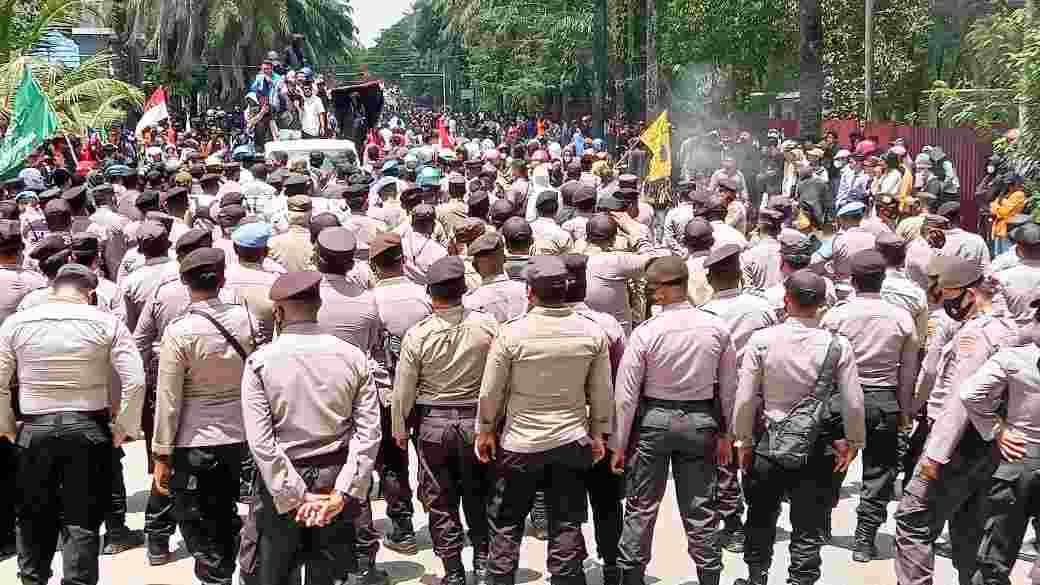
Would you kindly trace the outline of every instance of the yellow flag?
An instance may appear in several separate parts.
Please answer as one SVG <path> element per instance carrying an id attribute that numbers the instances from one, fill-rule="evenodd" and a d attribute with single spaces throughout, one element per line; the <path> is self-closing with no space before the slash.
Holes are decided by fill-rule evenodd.
<path id="1" fill-rule="evenodd" d="M 670 126 L 666 110 L 644 131 L 640 137 L 641 141 L 648 147 L 651 157 L 645 182 L 650 182 L 665 178 L 671 178 L 671 163 Z"/>

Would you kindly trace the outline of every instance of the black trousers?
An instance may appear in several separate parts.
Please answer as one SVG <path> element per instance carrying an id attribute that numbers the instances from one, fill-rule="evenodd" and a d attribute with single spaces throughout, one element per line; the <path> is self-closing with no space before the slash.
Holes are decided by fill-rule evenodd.
<path id="1" fill-rule="evenodd" d="M 257 546 L 257 568 L 260 585 L 291 585 L 294 570 L 302 564 L 305 568 L 305 585 L 334 585 L 343 580 L 353 565 L 354 523 L 351 515 L 358 511 L 348 508 L 335 517 L 329 525 L 322 527 L 304 527 L 295 522 L 295 510 L 284 514 L 278 513 L 266 485 L 262 485 L 259 491 L 259 504 L 256 510 Z M 311 493 L 326 493 L 333 489 L 342 464 L 293 463 Z"/>
<path id="2" fill-rule="evenodd" d="M 575 577 L 584 575 L 583 562 L 587 556 L 581 525 L 587 516 L 584 477 L 592 465 L 591 441 L 585 438 L 544 452 L 532 453 L 521 453 L 500 449 L 495 463 L 493 495 L 488 508 L 488 522 L 491 535 L 488 566 L 489 581 L 497 585 L 509 585 L 514 584 L 526 518 L 532 507 L 535 491 L 542 486 L 546 492 L 548 524 L 548 572 L 554 577 Z"/>
<path id="3" fill-rule="evenodd" d="M 478 460 L 474 451 L 476 408 L 420 407 L 416 436 L 416 444 L 419 461 L 418 494 L 429 515 L 429 526 L 435 554 L 443 559 L 459 556 L 465 544 L 459 510 L 461 506 L 465 513 L 469 539 L 476 552 L 486 555 L 488 547 L 487 506 L 490 481 L 488 466 Z"/>
<path id="4" fill-rule="evenodd" d="M 872 544 L 880 527 L 887 519 L 887 505 L 894 495 L 895 482 L 900 468 L 898 419 L 900 410 L 895 390 L 864 386 L 864 400 L 866 431 L 866 445 L 862 453 L 862 481 L 860 491 L 860 502 L 857 508 L 857 523 L 855 539 L 857 544 Z"/>
<path id="5" fill-rule="evenodd" d="M 180 529 L 188 549 L 195 559 L 195 576 L 203 585 L 231 585 L 234 571 L 239 530 L 241 526 L 236 507 L 239 491 L 240 470 L 245 444 L 240 443 L 217 446 L 182 448 L 175 449 L 171 457 L 172 476 L 170 480 L 170 489 Z"/>
<path id="6" fill-rule="evenodd" d="M 913 477 L 917 463 L 924 451 L 924 448 L 933 423 L 926 415 L 918 415 L 918 424 L 909 438 L 907 449 L 902 460 L 902 470 L 904 474 L 901 486 L 905 489 Z M 926 407 L 922 410 L 926 412 Z"/>
<path id="7" fill-rule="evenodd" d="M 0 547 L 15 542 L 15 504 L 18 498 L 18 484 L 17 480 L 18 460 L 18 448 L 6 438 L 0 438 Z"/>
<path id="8" fill-rule="evenodd" d="M 744 559 L 752 575 L 767 573 L 771 565 L 782 498 L 786 495 L 790 504 L 790 519 L 792 526 L 790 541 L 790 561 L 788 582 L 792 585 L 811 585 L 820 579 L 822 534 L 833 498 L 832 485 L 834 457 L 826 453 L 822 444 L 817 452 L 802 469 L 788 471 L 757 455 L 745 477 L 744 493 L 748 510 L 745 528 L 745 544 Z"/>
<path id="9" fill-rule="evenodd" d="M 934 570 L 934 543 L 941 534 L 945 524 L 949 521 L 953 565 L 957 569 L 960 585 L 969 585 L 976 568 L 976 557 L 982 535 L 983 510 L 985 503 L 987 487 L 996 468 L 998 455 L 994 445 L 983 440 L 970 423 L 949 462 L 942 466 L 938 481 L 927 481 L 915 473 L 905 489 L 895 514 L 896 528 L 896 548 L 895 571 L 900 585 L 932 585 Z"/>
<path id="10" fill-rule="evenodd" d="M 104 522 L 106 531 L 110 533 L 126 529 L 127 498 L 122 460 L 126 456 L 124 451 L 121 447 L 113 450 L 112 472 L 109 509 Z"/>
<path id="11" fill-rule="evenodd" d="M 1010 585 L 1010 574 L 1018 557 L 1026 529 L 1031 519 L 1040 516 L 1040 449 L 1034 446 L 1029 449 L 1025 458 L 1014 462 L 1002 461 L 993 475 L 988 491 L 987 505 L 983 533 L 977 557 L 977 570 L 973 585 Z M 1038 575 L 1039 559 L 1034 565 L 1031 577 L 1035 584 Z"/>
<path id="12" fill-rule="evenodd" d="M 66 412 L 27 418 L 18 435 L 17 443 L 20 448 L 17 479 L 19 496 L 16 503 L 17 521 L 18 566 L 23 585 L 43 585 L 48 583 L 59 534 L 63 533 L 63 585 L 96 585 L 99 577 L 100 527 L 108 511 L 112 468 L 112 440 L 107 414 Z"/>
<path id="13" fill-rule="evenodd" d="M 155 487 L 154 482 L 151 482 L 151 489 L 146 503 L 144 531 L 148 539 L 161 542 L 169 539 L 176 530 L 176 522 L 172 497 L 158 492 Z M 156 385 L 158 362 L 153 359 L 146 373 L 146 391 L 145 402 L 142 414 L 142 428 L 144 432 L 146 445 L 147 469 L 149 475 L 153 473 L 154 464 L 151 447 L 154 430 L 154 417 L 156 405 Z"/>
<path id="14" fill-rule="evenodd" d="M 381 407 L 381 419 L 382 437 L 376 463 L 376 469 L 380 476 L 382 493 L 387 505 L 387 516 L 393 520 L 411 520 L 414 513 L 414 509 L 412 501 L 413 494 L 409 483 L 409 470 L 408 451 L 400 449 L 393 438 L 391 416 L 389 407 Z"/>
<path id="15" fill-rule="evenodd" d="M 625 477 L 614 474 L 611 468 L 611 453 L 608 451 L 605 457 L 588 471 L 585 477 L 585 485 L 593 515 L 593 526 L 598 555 L 606 566 L 617 565 L 619 547 L 623 526 L 623 512 L 622 501 L 625 496 Z"/>
<path id="16" fill-rule="evenodd" d="M 717 533 L 720 516 L 717 509 L 717 470 L 716 453 L 719 427 L 713 415 L 712 401 L 684 403 L 644 399 L 640 407 L 637 431 L 630 449 L 625 518 L 620 545 L 619 567 L 628 571 L 643 571 L 651 559 L 652 541 L 660 504 L 664 496 L 670 467 L 674 480 L 679 511 L 687 538 L 688 551 L 699 571 L 710 574 L 720 574 L 722 569 L 721 545 Z"/>

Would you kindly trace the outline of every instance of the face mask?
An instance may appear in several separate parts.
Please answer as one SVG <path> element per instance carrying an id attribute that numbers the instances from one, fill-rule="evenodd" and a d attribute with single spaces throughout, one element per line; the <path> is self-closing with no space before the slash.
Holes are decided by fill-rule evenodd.
<path id="1" fill-rule="evenodd" d="M 840 160 L 836 160 L 833 164 L 836 169 L 842 169 L 846 165 L 845 161 Z"/>
<path id="2" fill-rule="evenodd" d="M 986 167 L 986 172 L 989 174 L 994 174 L 995 172 L 995 167 L 991 165 Z"/>
<path id="3" fill-rule="evenodd" d="M 963 321 L 974 305 L 974 300 L 966 306 L 962 306 L 968 290 L 964 289 L 956 298 L 943 300 L 943 306 L 944 310 L 950 318 L 956 321 Z"/>

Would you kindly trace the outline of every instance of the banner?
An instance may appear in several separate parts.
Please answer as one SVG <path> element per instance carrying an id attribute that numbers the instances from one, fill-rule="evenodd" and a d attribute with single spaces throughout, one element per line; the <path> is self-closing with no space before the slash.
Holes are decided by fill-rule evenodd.
<path id="1" fill-rule="evenodd" d="M 671 158 L 670 125 L 668 119 L 667 111 L 664 111 L 643 133 L 639 138 L 648 148 L 651 156 L 645 181 L 647 183 L 671 177 Z"/>
<path id="2" fill-rule="evenodd" d="M 0 145 L 0 178 L 6 178 L 19 169 L 32 151 L 58 131 L 58 118 L 48 99 L 32 75 L 27 65 L 23 72 L 23 76 L 15 95 L 11 125 L 7 134 Z"/>
<path id="3" fill-rule="evenodd" d="M 143 114 L 135 129 L 135 134 L 138 138 L 142 137 L 143 130 L 148 127 L 155 125 L 159 122 L 169 118 L 169 113 L 167 107 L 165 90 L 163 86 L 159 86 L 148 99 L 143 109 Z"/>

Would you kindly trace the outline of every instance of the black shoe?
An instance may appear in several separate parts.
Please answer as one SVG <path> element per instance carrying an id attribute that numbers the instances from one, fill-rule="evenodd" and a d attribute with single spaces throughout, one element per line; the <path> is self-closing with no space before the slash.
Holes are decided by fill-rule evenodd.
<path id="1" fill-rule="evenodd" d="M 853 560 L 857 562 L 866 563 L 871 561 L 878 556 L 878 552 L 876 546 L 870 543 L 856 543 L 853 555 Z"/>
<path id="2" fill-rule="evenodd" d="M 460 571 L 456 570 L 448 573 L 441 578 L 440 585 L 467 585 L 467 580 L 465 570 Z"/>
<path id="3" fill-rule="evenodd" d="M 644 570 L 638 570 L 633 569 L 629 570 L 621 570 L 621 581 L 623 585 L 645 585 L 645 574 Z"/>
<path id="4" fill-rule="evenodd" d="M 147 557 L 150 566 L 159 566 L 167 564 L 172 561 L 172 554 L 169 548 L 169 537 L 164 538 L 149 538 L 147 541 Z"/>
<path id="5" fill-rule="evenodd" d="M 488 581 L 487 563 L 488 559 L 487 552 L 477 552 L 475 551 L 473 555 L 473 563 L 474 585 L 485 585 Z"/>
<path id="6" fill-rule="evenodd" d="M 352 585 L 390 585 L 390 579 L 388 573 L 380 569 L 373 567 L 369 567 L 352 575 L 351 581 Z"/>
<path id="7" fill-rule="evenodd" d="M 393 529 L 391 533 L 384 536 L 383 543 L 386 548 L 405 555 L 416 555 L 419 551 L 417 542 L 412 524 L 410 520 L 403 520 L 401 521 L 392 521 Z"/>
<path id="8" fill-rule="evenodd" d="M 113 555 L 145 545 L 145 538 L 143 532 L 139 531 L 132 531 L 125 527 L 119 529 L 108 531 L 104 534 L 101 555 Z"/>
<path id="9" fill-rule="evenodd" d="M 744 529 L 742 525 L 737 525 L 732 530 L 728 530 L 723 533 L 723 548 L 732 553 L 741 553 L 744 551 L 745 539 Z"/>
<path id="10" fill-rule="evenodd" d="M 698 570 L 698 585 L 720 585 L 720 581 L 721 577 L 720 573 L 712 573 L 702 572 Z"/>
<path id="11" fill-rule="evenodd" d="M 744 578 L 739 578 L 734 581 L 733 585 L 767 585 L 767 577 L 760 577 L 754 578 L 750 577 L 746 579 Z"/>
<path id="12" fill-rule="evenodd" d="M 15 541 L 13 539 L 6 541 L 0 545 L 0 559 L 4 559 L 13 556 L 17 554 L 17 546 Z"/>
<path id="13" fill-rule="evenodd" d="M 602 568 L 602 579 L 603 585 L 621 585 L 621 569 L 615 565 L 604 565 Z"/>

